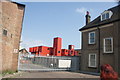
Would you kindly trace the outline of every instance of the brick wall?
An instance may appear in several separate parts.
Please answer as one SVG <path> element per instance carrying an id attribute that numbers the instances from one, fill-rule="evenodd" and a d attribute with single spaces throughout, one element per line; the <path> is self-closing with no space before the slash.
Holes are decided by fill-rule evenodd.
<path id="1" fill-rule="evenodd" d="M 19 45 L 21 34 L 22 27 L 22 23 L 24 12 L 24 7 L 23 5 L 11 2 L 1 2 L 2 4 L 2 43 L 0 45 L 2 44 L 2 69 L 4 71 L 8 70 L 12 71 L 16 71 L 17 67 L 18 56 L 17 52 L 18 54 L 17 50 L 19 49 Z M 5 30 L 7 31 L 7 35 L 3 34 L 4 29 Z"/>
<path id="2" fill-rule="evenodd" d="M 118 49 L 117 51 L 118 46 L 117 48 L 118 43 L 115 42 L 118 42 L 114 40 L 118 40 L 117 37 L 116 35 L 115 37 L 117 26 L 114 24 L 109 24 L 107 25 L 103 25 L 105 26 L 109 26 L 107 27 L 99 26 L 100 28 L 100 65 L 106 64 L 110 64 L 117 72 L 116 68 L 117 64 L 116 65 L 117 60 L 118 60 L 116 55 L 118 54 Z M 99 66 L 98 62 L 99 58 L 98 45 L 98 32 L 96 29 L 94 30 L 87 31 L 82 33 L 82 60 L 81 58 L 82 62 L 82 67 L 80 68 L 84 71 L 93 72 L 98 72 L 98 67 L 99 69 L 98 64 Z M 114 42 L 113 43 L 114 49 L 113 53 L 104 53 L 103 50 L 103 42 L 104 38 L 110 38 L 108 37 L 112 37 Z M 92 53 L 96 54 L 97 58 L 97 62 L 95 63 L 97 63 L 97 67 L 96 68 L 92 68 L 88 67 L 89 55 L 91 53 Z M 89 40 L 88 38 L 89 32 L 92 32 L 95 31 L 95 44 L 88 44 L 88 40 Z"/>
<path id="3" fill-rule="evenodd" d="M 0 68 L 0 72 L 1 74 L 2 66 L 2 6 L 0 2 L 0 65 L 1 63 Z"/>
<path id="4" fill-rule="evenodd" d="M 116 62 L 115 61 L 115 57 L 116 59 L 115 54 L 119 54 L 116 52 L 118 50 L 115 50 L 115 46 L 116 46 L 115 42 L 117 42 L 114 40 L 117 40 L 114 34 L 115 34 L 115 30 L 117 26 L 113 25 L 115 24 L 111 25 L 113 24 L 107 24 L 110 26 L 106 27 L 100 28 L 100 36 L 101 34 L 100 39 L 100 63 L 101 65 L 105 64 L 109 64 L 115 69 L 116 66 L 114 66 Z M 104 44 L 104 40 L 103 42 L 104 38 L 111 38 L 109 37 L 113 38 L 113 53 L 104 53 L 104 46 L 103 48 Z"/>
<path id="5" fill-rule="evenodd" d="M 89 54 L 94 54 L 92 53 L 96 54 L 96 57 L 98 57 L 98 39 L 97 41 L 98 35 L 97 29 L 93 29 L 95 30 L 85 31 L 87 32 L 82 32 L 82 44 L 81 42 L 82 46 L 81 54 L 82 52 L 81 57 L 82 55 L 81 60 L 81 71 L 94 72 L 98 72 L 98 58 L 97 58 L 96 62 L 97 62 L 96 68 L 93 68 L 88 66 L 89 64 Z M 89 44 L 89 40 L 88 42 L 89 39 L 89 35 L 88 37 L 89 33 L 90 32 L 95 32 L 95 44 Z"/>

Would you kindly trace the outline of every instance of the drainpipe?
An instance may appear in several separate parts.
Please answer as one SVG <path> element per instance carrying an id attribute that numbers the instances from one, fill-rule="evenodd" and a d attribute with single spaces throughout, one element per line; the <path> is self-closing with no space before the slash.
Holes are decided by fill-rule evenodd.
<path id="1" fill-rule="evenodd" d="M 98 74 L 100 71 L 100 29 L 101 28 L 97 27 L 98 33 Z"/>

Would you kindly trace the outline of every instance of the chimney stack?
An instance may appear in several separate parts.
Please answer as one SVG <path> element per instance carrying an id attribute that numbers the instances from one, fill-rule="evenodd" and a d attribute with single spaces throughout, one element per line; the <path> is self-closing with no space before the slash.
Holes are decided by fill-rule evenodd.
<path id="1" fill-rule="evenodd" d="M 90 20 L 91 16 L 90 17 L 88 10 L 87 13 L 85 17 L 86 17 L 86 26 L 89 22 L 90 24 Z"/>

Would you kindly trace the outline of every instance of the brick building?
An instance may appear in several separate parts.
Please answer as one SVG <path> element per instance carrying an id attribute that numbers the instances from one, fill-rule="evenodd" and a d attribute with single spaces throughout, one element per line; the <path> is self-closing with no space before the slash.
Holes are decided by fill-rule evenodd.
<path id="1" fill-rule="evenodd" d="M 24 13 L 25 5 L 13 2 L 7 1 L 3 2 L 0 2 L 0 16 L 1 14 L 0 19 L 0 48 L 1 46 L 0 50 L 1 54 L 0 52 L 0 57 L 3 57 L 1 58 L 0 59 L 0 60 L 2 64 L 2 68 L 0 68 L 0 71 L 15 71 L 17 70 L 18 58 L 18 54 L 17 54 L 18 52 L 20 39 L 21 35 L 22 25 Z"/>
<path id="2" fill-rule="evenodd" d="M 78 51 L 75 51 L 74 49 L 74 45 L 70 45 L 69 44 L 68 49 L 62 49 L 62 38 L 56 37 L 55 39 L 54 37 L 53 43 L 53 47 L 41 46 L 33 47 L 29 48 L 29 52 L 31 52 L 33 54 L 37 56 L 77 56 L 78 55 Z"/>
<path id="3" fill-rule="evenodd" d="M 86 19 L 86 25 L 79 30 L 82 32 L 82 39 L 81 60 L 82 60 L 81 65 L 81 69 L 82 71 L 91 72 L 100 72 L 100 66 L 104 64 L 109 64 L 113 67 L 115 71 L 119 73 L 120 76 L 120 12 L 120 5 L 119 5 L 117 6 L 116 6 L 107 10 L 106 10 L 99 16 L 97 18 L 90 22 L 90 17 L 89 12 L 87 12 Z"/>

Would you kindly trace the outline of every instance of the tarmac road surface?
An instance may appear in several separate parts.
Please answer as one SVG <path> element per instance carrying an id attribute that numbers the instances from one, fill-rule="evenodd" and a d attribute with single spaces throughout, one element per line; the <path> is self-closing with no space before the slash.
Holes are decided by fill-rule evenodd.
<path id="1" fill-rule="evenodd" d="M 23 72 L 22 74 L 16 75 L 15 74 L 14 78 L 84 78 L 82 79 L 87 78 L 94 78 L 95 80 L 99 80 L 99 76 L 87 74 L 79 73 L 71 72 L 63 71 L 59 71 L 57 72 Z"/>

